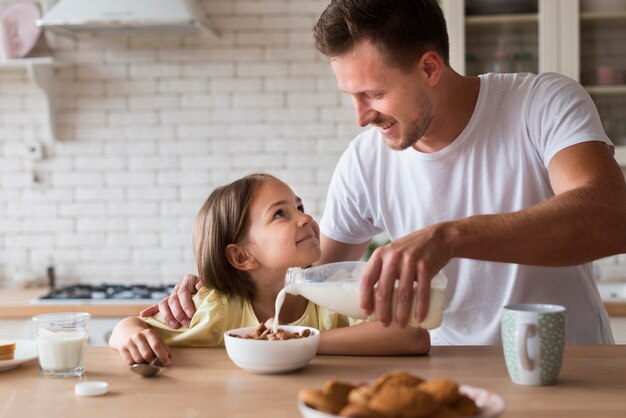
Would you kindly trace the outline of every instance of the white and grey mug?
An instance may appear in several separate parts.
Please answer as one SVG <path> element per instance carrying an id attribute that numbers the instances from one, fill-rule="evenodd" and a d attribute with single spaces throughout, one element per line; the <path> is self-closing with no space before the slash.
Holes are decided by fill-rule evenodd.
<path id="1" fill-rule="evenodd" d="M 543 304 L 520 304 L 506 306 L 502 309 L 501 322 L 501 330 L 504 353 L 507 369 L 510 377 L 514 383 L 526 385 L 548 385 L 555 384 L 558 378 L 562 362 L 565 343 L 566 310 L 563 306 Z"/>

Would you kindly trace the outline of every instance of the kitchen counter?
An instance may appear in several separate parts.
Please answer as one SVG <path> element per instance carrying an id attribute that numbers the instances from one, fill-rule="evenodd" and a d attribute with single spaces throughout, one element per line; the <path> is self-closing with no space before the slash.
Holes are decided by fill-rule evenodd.
<path id="1" fill-rule="evenodd" d="M 0 417 L 18 416 L 31 417 L 146 417 L 157 418 L 214 416 L 221 417 L 298 417 L 296 398 L 299 389 L 305 387 L 320 387 L 326 380 L 339 377 L 354 382 L 370 382 L 383 373 L 393 370 L 405 370 L 426 378 L 452 378 L 461 383 L 486 389 L 501 395 L 507 404 L 503 417 L 536 418 L 561 416 L 570 418 L 595 417 L 626 417 L 626 345 L 609 346 L 567 346 L 558 385 L 545 387 L 520 386 L 511 382 L 507 374 L 501 346 L 434 347 L 429 356 L 393 357 L 318 356 L 302 371 L 282 375 L 254 375 L 237 368 L 228 358 L 223 348 L 172 348 L 173 366 L 155 378 L 145 379 L 131 373 L 113 349 L 102 347 L 88 347 L 85 380 L 106 380 L 109 384 L 109 394 L 100 397 L 84 398 L 74 396 L 73 388 L 78 379 L 58 379 L 39 377 L 36 361 L 0 373 L 0 382 L 5 382 L 0 393 Z"/>
<path id="2" fill-rule="evenodd" d="M 150 305 L 133 303 L 134 302 L 100 305 L 96 304 L 72 303 L 65 304 L 61 302 L 57 302 L 52 305 L 31 305 L 30 301 L 47 293 L 48 289 L 0 289 L 0 304 L 3 308 L 0 312 L 0 319 L 18 319 L 29 318 L 34 315 L 42 313 L 68 311 L 75 311 L 88 312 L 97 317 L 123 317 L 136 315 L 143 309 Z M 626 317 L 626 300 L 622 301 L 617 301 L 605 302 L 604 305 L 610 316 L 617 317 Z"/>
<path id="3" fill-rule="evenodd" d="M 626 317 L 626 300 L 622 301 L 618 301 L 604 302 L 604 306 L 608 313 L 612 317 Z"/>
<path id="4" fill-rule="evenodd" d="M 138 304 L 132 300 L 127 302 L 111 304 L 95 304 L 54 302 L 54 304 L 36 305 L 30 304 L 30 301 L 49 292 L 47 288 L 40 288 L 38 289 L 0 289 L 0 319 L 25 319 L 38 314 L 56 312 L 88 312 L 94 317 L 122 317 L 138 315 L 140 311 L 150 305 L 144 304 Z"/>

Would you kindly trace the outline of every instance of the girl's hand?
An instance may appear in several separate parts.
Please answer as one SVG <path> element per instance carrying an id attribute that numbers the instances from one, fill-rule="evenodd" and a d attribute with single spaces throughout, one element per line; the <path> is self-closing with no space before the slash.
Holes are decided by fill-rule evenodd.
<path id="1" fill-rule="evenodd" d="M 150 363 L 156 356 L 165 367 L 171 364 L 169 347 L 162 341 L 154 330 L 150 329 L 145 329 L 130 336 L 124 344 L 120 345 L 119 352 L 124 361 L 129 365 L 137 363 Z"/>

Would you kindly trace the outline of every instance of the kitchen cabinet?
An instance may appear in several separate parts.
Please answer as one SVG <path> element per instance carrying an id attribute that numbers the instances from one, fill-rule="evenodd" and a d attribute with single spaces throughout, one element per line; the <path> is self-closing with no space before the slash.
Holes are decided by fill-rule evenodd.
<path id="1" fill-rule="evenodd" d="M 57 139 L 57 129 L 56 106 L 55 93 L 56 89 L 54 67 L 54 60 L 50 57 L 38 57 L 34 58 L 26 58 L 4 61 L 0 62 L 0 72 L 15 71 L 26 71 L 32 81 L 44 94 L 47 119 L 47 134 L 41 139 L 45 142 L 50 142 Z"/>
<path id="2" fill-rule="evenodd" d="M 620 10 L 581 10 L 579 18 L 580 34 L 580 50 L 578 54 L 580 71 L 579 80 L 591 95 L 598 108 L 605 130 L 616 146 L 616 157 L 622 166 L 626 164 L 626 16 L 626 7 Z"/>
<path id="3" fill-rule="evenodd" d="M 626 344 L 626 317 L 610 317 L 611 328 L 613 333 L 614 339 L 616 344 Z"/>
<path id="4" fill-rule="evenodd" d="M 472 75 L 489 72 L 558 72 L 579 81 L 589 93 L 597 106 L 605 130 L 616 146 L 616 158 L 622 167 L 626 165 L 626 1 L 601 2 L 572 0 L 538 0 L 536 11 L 525 10 L 519 7 L 523 2 L 529 10 L 532 2 L 504 0 L 498 3 L 510 7 L 511 13 L 492 13 L 488 6 L 497 4 L 493 1 L 451 0 L 440 0 L 441 5 L 447 20 L 450 38 L 450 63 L 455 70 L 463 74 Z M 481 8 L 475 5 L 480 4 L 485 13 L 480 14 Z"/>

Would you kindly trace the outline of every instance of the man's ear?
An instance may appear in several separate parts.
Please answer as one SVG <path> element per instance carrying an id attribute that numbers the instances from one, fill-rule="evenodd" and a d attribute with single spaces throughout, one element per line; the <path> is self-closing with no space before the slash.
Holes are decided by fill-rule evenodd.
<path id="1" fill-rule="evenodd" d="M 226 248 L 226 256 L 230 264 L 238 270 L 247 271 L 256 269 L 258 267 L 258 263 L 254 257 L 248 253 L 244 247 L 236 244 L 229 244 Z"/>
<path id="2" fill-rule="evenodd" d="M 437 85 L 442 74 L 444 65 L 442 58 L 436 52 L 432 51 L 426 51 L 422 56 L 419 63 L 422 70 L 423 68 L 423 74 L 428 85 L 433 86 Z"/>

